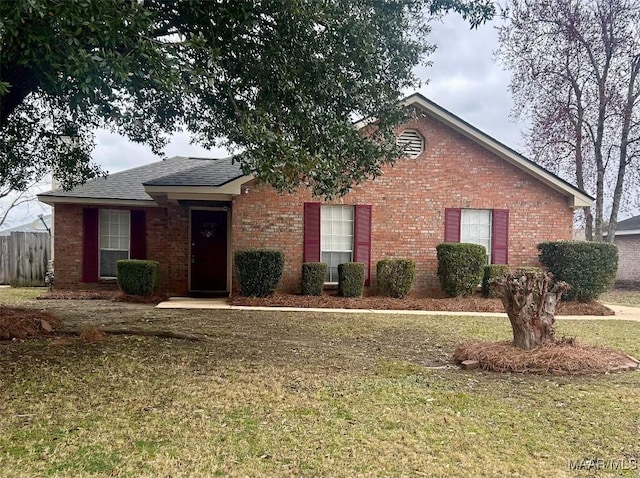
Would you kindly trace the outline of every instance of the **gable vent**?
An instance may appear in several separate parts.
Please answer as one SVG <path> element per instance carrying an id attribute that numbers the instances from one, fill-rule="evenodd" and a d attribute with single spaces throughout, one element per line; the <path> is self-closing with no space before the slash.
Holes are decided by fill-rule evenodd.
<path id="1" fill-rule="evenodd" d="M 419 156 L 424 150 L 424 140 L 418 131 L 409 129 L 402 132 L 397 139 L 397 143 L 402 147 L 407 157 L 411 158 L 415 158 Z"/>

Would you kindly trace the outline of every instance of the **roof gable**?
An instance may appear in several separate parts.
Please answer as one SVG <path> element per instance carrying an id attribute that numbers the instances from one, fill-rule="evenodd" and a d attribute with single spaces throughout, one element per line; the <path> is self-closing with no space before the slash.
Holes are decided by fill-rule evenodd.
<path id="1" fill-rule="evenodd" d="M 427 114 L 488 150 L 497 156 L 519 168 L 568 198 L 570 207 L 577 207 L 590 206 L 593 200 L 591 196 L 554 174 L 548 171 L 509 147 L 495 139 L 418 93 L 416 93 L 402 100 L 405 106 L 417 107 Z"/>

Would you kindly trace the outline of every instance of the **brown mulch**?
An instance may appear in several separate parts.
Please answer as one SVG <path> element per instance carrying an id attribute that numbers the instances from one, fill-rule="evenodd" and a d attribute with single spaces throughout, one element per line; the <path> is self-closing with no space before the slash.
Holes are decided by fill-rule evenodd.
<path id="1" fill-rule="evenodd" d="M 373 296 L 357 298 L 348 298 L 327 294 L 320 296 L 306 296 L 290 294 L 276 294 L 272 296 L 264 298 L 234 296 L 230 298 L 231 305 L 274 307 L 327 308 L 384 310 L 416 310 L 462 312 L 504 312 L 504 308 L 500 299 L 495 298 L 489 299 L 478 296 L 449 298 L 407 297 L 400 299 L 378 296 Z M 613 311 L 597 302 L 593 301 L 588 303 L 568 302 L 561 302 L 557 311 L 557 315 L 583 315 L 606 316 L 614 315 Z"/>
<path id="2" fill-rule="evenodd" d="M 513 346 L 512 341 L 496 342 L 474 342 L 461 345 L 457 347 L 454 353 L 454 359 L 459 363 L 468 360 L 474 360 L 479 362 L 479 368 L 490 371 L 522 373 L 551 373 L 560 375 L 569 374 L 584 374 L 607 373 L 632 370 L 638 369 L 638 361 L 632 357 L 607 347 L 583 344 L 579 343 L 572 339 L 561 339 L 546 343 L 530 351 L 522 350 Z"/>
<path id="3" fill-rule="evenodd" d="M 16 307 L 11 307 L 0 305 L 0 340 L 24 339 L 32 337 L 36 337 L 54 334 L 56 327 L 60 326 L 60 321 L 54 316 L 47 312 L 24 308 Z"/>

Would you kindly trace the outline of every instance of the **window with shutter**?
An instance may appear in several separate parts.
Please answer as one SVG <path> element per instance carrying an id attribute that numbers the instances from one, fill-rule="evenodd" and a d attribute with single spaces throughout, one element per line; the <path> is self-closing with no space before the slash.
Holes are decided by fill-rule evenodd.
<path id="1" fill-rule="evenodd" d="M 397 142 L 403 149 L 407 157 L 411 158 L 415 158 L 419 156 L 424 150 L 424 139 L 420 133 L 415 130 L 409 129 L 404 131 L 397 137 Z"/>
<path id="2" fill-rule="evenodd" d="M 321 219 L 320 223 L 321 239 L 320 245 L 321 253 L 321 261 L 327 264 L 327 273 L 326 282 L 331 283 L 338 283 L 338 265 L 342 263 L 352 262 L 353 258 L 354 232 L 354 210 L 353 206 L 339 206 L 321 206 Z"/>
<path id="3" fill-rule="evenodd" d="M 320 203 L 304 203 L 304 262 L 324 262 L 328 264 L 327 283 L 338 283 L 337 268 L 339 264 L 352 261 L 365 263 L 365 285 L 369 285 L 371 241 L 371 205 L 346 206 L 340 205 L 320 205 Z"/>
<path id="4" fill-rule="evenodd" d="M 445 242 L 459 242 L 479 244 L 484 246 L 487 251 L 487 262 L 491 264 L 508 264 L 509 211 L 500 209 L 472 209 L 446 208 L 445 213 Z"/>

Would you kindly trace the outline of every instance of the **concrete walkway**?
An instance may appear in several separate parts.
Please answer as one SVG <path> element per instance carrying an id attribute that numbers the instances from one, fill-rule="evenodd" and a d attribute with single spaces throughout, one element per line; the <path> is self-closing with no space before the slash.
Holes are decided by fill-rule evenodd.
<path id="1" fill-rule="evenodd" d="M 163 309 L 207 309 L 230 310 L 282 311 L 299 312 L 359 313 L 388 314 L 417 315 L 442 315 L 488 317 L 500 317 L 507 318 L 506 313 L 468 312 L 433 311 L 413 310 L 389 310 L 355 309 L 310 308 L 288 307 L 269 307 L 235 306 L 228 303 L 226 298 L 215 298 L 209 299 L 182 297 L 173 297 L 166 301 L 160 303 L 155 307 Z M 559 320 L 627 320 L 640 321 L 640 308 L 615 305 L 603 304 L 615 312 L 615 316 L 555 316 Z"/>

